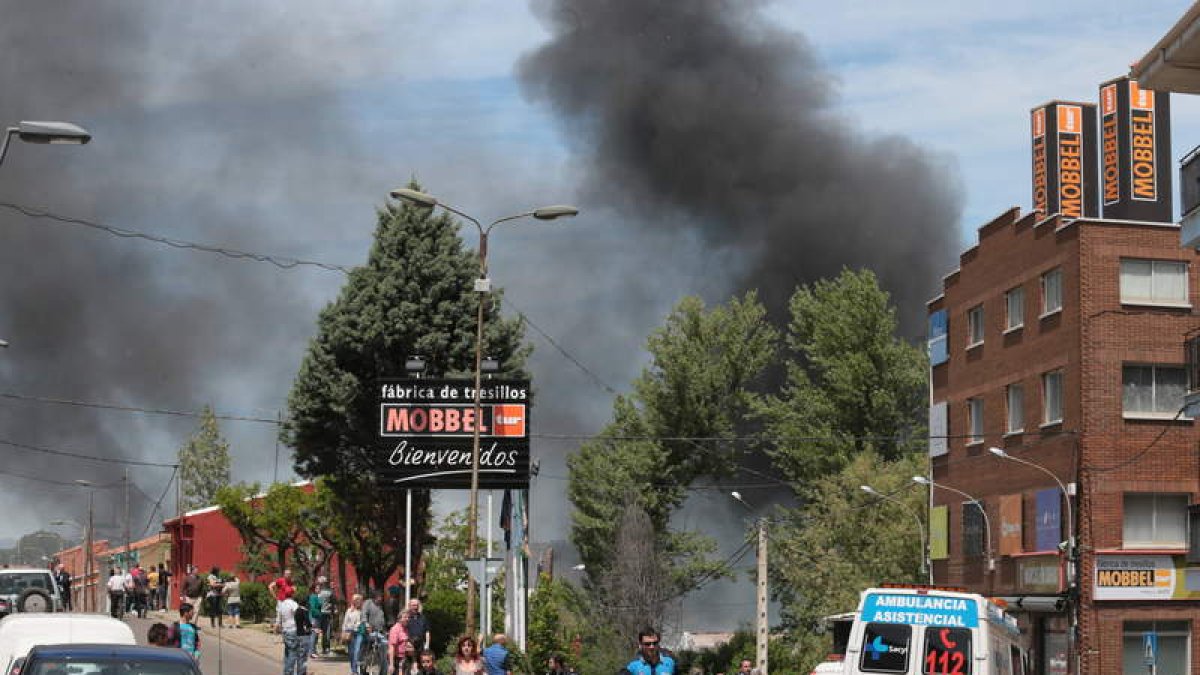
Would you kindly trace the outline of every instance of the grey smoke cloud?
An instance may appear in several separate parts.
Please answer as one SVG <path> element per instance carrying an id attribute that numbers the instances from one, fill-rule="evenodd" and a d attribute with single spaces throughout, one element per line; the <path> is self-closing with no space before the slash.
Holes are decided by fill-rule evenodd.
<path id="1" fill-rule="evenodd" d="M 550 42 L 525 56 L 518 68 L 526 95 L 555 109 L 587 170 L 584 204 L 618 204 L 642 230 L 694 232 L 711 249 L 735 251 L 747 264 L 728 276 L 734 288 L 756 288 L 776 312 L 797 284 L 834 274 L 843 266 L 868 266 L 878 273 L 902 310 L 908 334 L 919 335 L 921 307 L 951 259 L 962 198 L 955 174 L 940 160 L 900 136 L 869 137 L 835 107 L 837 82 L 800 35 L 779 31 L 763 20 L 761 1 L 709 0 L 682 3 L 665 0 L 547 0 L 535 4 L 553 34 Z"/>

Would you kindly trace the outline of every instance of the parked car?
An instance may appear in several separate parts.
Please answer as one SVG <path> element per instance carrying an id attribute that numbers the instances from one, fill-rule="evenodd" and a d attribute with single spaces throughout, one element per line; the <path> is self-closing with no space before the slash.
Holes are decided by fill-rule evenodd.
<path id="1" fill-rule="evenodd" d="M 62 596 L 50 570 L 34 568 L 0 569 L 0 616 L 19 612 L 28 613 L 61 611 L 63 607 Z"/>
<path id="2" fill-rule="evenodd" d="M 50 614 L 12 614 L 0 620 L 0 675 L 14 675 L 13 669 L 17 661 L 27 655 L 35 646 L 50 644 L 88 643 L 95 644 L 136 645 L 136 640 L 133 631 L 125 622 L 103 615 L 95 614 L 54 613 Z"/>
<path id="3" fill-rule="evenodd" d="M 200 675 L 200 671 L 194 659 L 184 651 L 169 648 L 129 645 L 93 644 L 38 645 L 30 651 L 20 671 L 21 675 Z"/>

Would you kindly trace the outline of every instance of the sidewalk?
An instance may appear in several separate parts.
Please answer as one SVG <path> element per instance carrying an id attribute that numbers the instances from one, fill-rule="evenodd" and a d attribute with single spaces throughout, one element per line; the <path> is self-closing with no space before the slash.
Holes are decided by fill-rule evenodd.
<path id="1" fill-rule="evenodd" d="M 243 622 L 241 629 L 232 629 L 227 626 L 219 631 L 211 627 L 206 619 L 197 620 L 197 624 L 201 629 L 201 643 L 207 651 L 212 649 L 219 640 L 276 661 L 282 666 L 283 652 L 282 636 L 271 632 L 272 624 L 247 624 Z M 346 655 L 332 655 L 318 659 L 310 658 L 307 662 L 307 672 L 313 675 L 349 675 L 349 664 Z M 168 623 L 178 619 L 176 612 L 152 612 L 147 613 L 148 618 Z"/>

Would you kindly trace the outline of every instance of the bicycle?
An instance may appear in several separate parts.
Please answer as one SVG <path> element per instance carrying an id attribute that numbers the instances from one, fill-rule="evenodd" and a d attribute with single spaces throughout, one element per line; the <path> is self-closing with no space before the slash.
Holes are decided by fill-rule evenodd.
<path id="1" fill-rule="evenodd" d="M 381 675 L 384 671 L 384 661 L 386 657 L 386 643 L 385 636 L 380 632 L 371 630 L 364 636 L 360 647 L 359 670 L 359 675 Z"/>

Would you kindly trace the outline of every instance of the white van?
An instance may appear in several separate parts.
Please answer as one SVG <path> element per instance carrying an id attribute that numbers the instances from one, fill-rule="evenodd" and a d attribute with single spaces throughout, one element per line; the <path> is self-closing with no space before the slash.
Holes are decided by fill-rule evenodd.
<path id="1" fill-rule="evenodd" d="M 80 643 L 93 643 L 135 645 L 136 640 L 132 629 L 122 621 L 104 615 L 94 614 L 44 613 L 40 614 L 13 614 L 0 619 L 0 674 L 10 675 L 15 662 L 25 657 L 32 647 L 39 645 Z"/>
<path id="2" fill-rule="evenodd" d="M 851 629 L 844 668 L 845 675 L 1025 675 L 1030 672 L 1027 641 L 1020 632 L 1015 618 L 1005 612 L 1002 606 L 981 595 L 931 587 L 884 587 L 868 589 L 861 594 L 858 615 Z"/>

